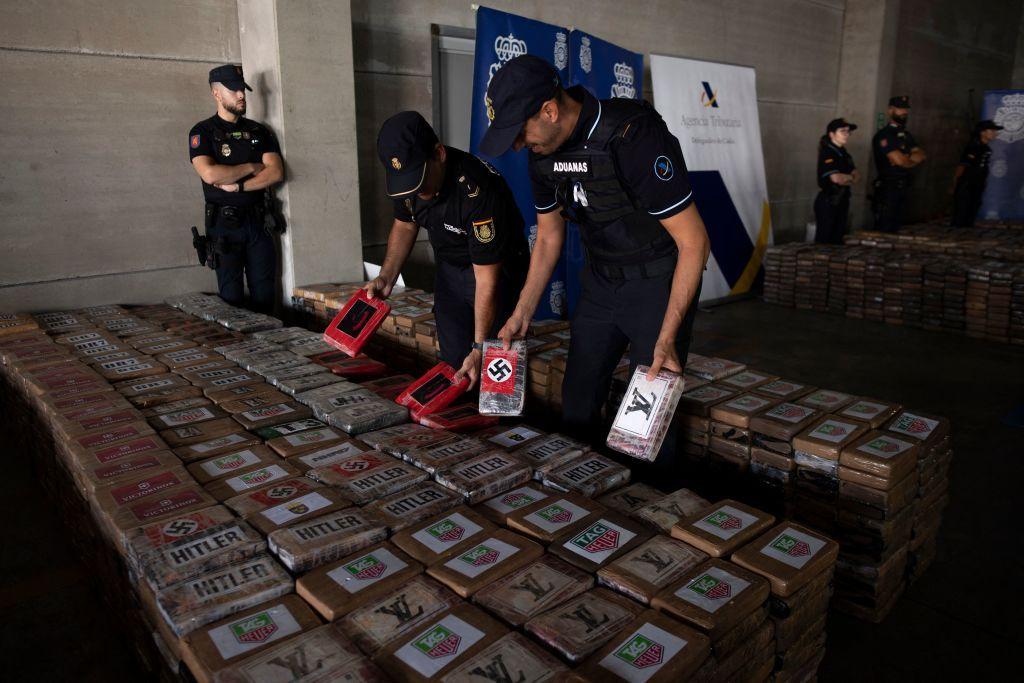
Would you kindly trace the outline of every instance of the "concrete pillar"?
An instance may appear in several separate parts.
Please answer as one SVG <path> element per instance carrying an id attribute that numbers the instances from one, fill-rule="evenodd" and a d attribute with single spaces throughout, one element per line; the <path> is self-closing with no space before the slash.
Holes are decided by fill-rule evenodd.
<path id="1" fill-rule="evenodd" d="M 837 116 L 844 117 L 861 127 L 852 136 L 848 147 L 861 173 L 861 182 L 853 188 L 851 204 L 851 226 L 855 229 L 871 226 L 872 218 L 866 196 L 870 191 L 870 181 L 874 176 L 871 145 L 871 138 L 878 129 L 879 115 L 884 115 L 891 92 L 895 59 L 900 0 L 847 0 L 844 15 L 837 101 Z"/>
<path id="2" fill-rule="evenodd" d="M 1011 83 L 1010 87 L 1016 89 L 1024 89 L 1024 12 L 1022 12 L 1016 47 L 1014 65 L 1011 77 Z"/>
<path id="3" fill-rule="evenodd" d="M 286 167 L 286 182 L 275 190 L 283 205 L 289 228 L 281 238 L 282 298 L 287 302 L 295 284 L 362 280 L 362 250 L 356 146 L 355 106 L 350 3 L 331 0 L 237 0 L 242 60 L 248 81 L 254 90 L 250 97 L 249 117 L 266 122 L 278 135 Z"/>

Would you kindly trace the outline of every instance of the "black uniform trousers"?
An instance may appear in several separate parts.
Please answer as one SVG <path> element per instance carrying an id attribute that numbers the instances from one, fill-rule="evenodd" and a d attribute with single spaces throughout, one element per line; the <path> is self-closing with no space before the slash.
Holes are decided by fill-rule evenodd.
<path id="1" fill-rule="evenodd" d="M 981 206 L 984 189 L 984 184 L 978 184 L 962 177 L 957 180 L 954 192 L 954 198 L 952 218 L 952 225 L 956 227 L 973 227 Z"/>
<path id="2" fill-rule="evenodd" d="M 625 280 L 611 280 L 587 267 L 581 272 L 582 290 L 571 324 L 571 338 L 562 392 L 562 411 L 565 430 L 580 440 L 603 444 L 607 431 L 601 419 L 601 410 L 608 398 L 613 373 L 628 344 L 631 372 L 639 365 L 650 365 L 669 299 L 673 275 L 672 271 L 653 277 Z M 678 449 L 678 418 L 672 423 L 661 450 L 653 464 L 629 462 L 640 479 L 666 491 L 678 489 L 683 481 L 682 455 Z M 700 293 L 700 286 L 677 333 L 675 347 L 681 363 L 685 365 Z"/>
<path id="3" fill-rule="evenodd" d="M 874 187 L 874 202 L 875 230 L 886 232 L 896 232 L 901 224 L 904 203 L 909 185 L 909 180 L 902 178 L 879 178 Z"/>
<path id="4" fill-rule="evenodd" d="M 214 242 L 218 255 L 218 264 L 216 271 L 220 298 L 233 305 L 242 306 L 245 302 L 243 280 L 248 285 L 250 309 L 258 312 L 271 313 L 274 307 L 276 263 L 276 252 L 273 239 L 265 229 L 263 216 L 255 211 L 240 209 L 237 219 L 232 219 L 219 212 L 213 224 L 207 231 L 207 238 Z"/>
<path id="5" fill-rule="evenodd" d="M 814 210 L 816 223 L 815 242 L 827 244 L 841 244 L 847 231 L 849 212 L 849 192 L 834 193 L 819 191 L 814 204 Z"/>
<path id="6" fill-rule="evenodd" d="M 434 311 L 441 359 L 458 370 L 474 343 L 475 323 L 475 273 L 472 265 L 460 266 L 438 259 L 435 276 Z M 492 340 L 514 310 L 525 279 L 526 268 L 517 269 L 503 265 L 497 288 L 497 304 L 494 320 L 487 337 Z"/>

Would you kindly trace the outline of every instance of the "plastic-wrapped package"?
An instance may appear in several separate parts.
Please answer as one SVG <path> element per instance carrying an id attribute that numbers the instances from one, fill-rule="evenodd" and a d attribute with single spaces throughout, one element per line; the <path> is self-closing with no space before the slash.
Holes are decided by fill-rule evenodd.
<path id="1" fill-rule="evenodd" d="M 707 559 L 708 555 L 681 541 L 658 534 L 613 562 L 598 570 L 597 575 L 598 584 L 615 590 L 644 604 L 650 604 L 656 594 Z"/>
<path id="2" fill-rule="evenodd" d="M 563 491 L 575 491 L 589 497 L 595 497 L 629 482 L 631 470 L 603 456 L 593 453 L 587 453 L 543 475 L 542 481 L 544 485 Z"/>
<path id="3" fill-rule="evenodd" d="M 535 561 L 493 582 L 474 594 L 473 602 L 483 607 L 514 627 L 520 626 L 532 618 L 566 601 L 581 595 L 593 587 L 595 578 L 591 575 L 547 553 Z"/>
<path id="4" fill-rule="evenodd" d="M 323 338 L 329 344 L 353 357 L 357 355 L 370 336 L 375 332 L 391 310 L 391 306 L 385 300 L 376 298 L 370 299 L 365 290 L 359 289 L 339 312 L 325 330 Z"/>
<path id="5" fill-rule="evenodd" d="M 496 425 L 498 421 L 497 416 L 486 416 L 480 414 L 477 407 L 469 404 L 464 404 L 449 407 L 432 414 L 420 416 L 417 420 L 422 425 L 435 429 L 443 429 L 455 432 L 467 432 Z"/>
<path id="6" fill-rule="evenodd" d="M 532 479 L 532 471 L 530 467 L 518 459 L 499 451 L 490 451 L 459 464 L 446 471 L 438 472 L 434 477 L 440 484 L 461 494 L 469 504 L 474 504 L 492 496 L 508 491 Z"/>
<path id="7" fill-rule="evenodd" d="M 637 603 L 606 589 L 597 588 L 586 592 L 554 609 L 535 617 L 526 623 L 525 629 L 543 643 L 557 652 L 572 663 L 579 663 L 591 653 L 601 647 L 630 623 L 644 608 Z M 583 620 L 581 614 L 592 618 Z"/>
<path id="8" fill-rule="evenodd" d="M 291 525 L 270 533 L 267 539 L 270 548 L 291 571 L 300 573 L 339 559 L 385 540 L 388 533 L 387 527 L 374 514 L 359 508 L 351 507 Z"/>
<path id="9" fill-rule="evenodd" d="M 330 425 L 338 427 L 351 435 L 355 435 L 408 421 L 408 409 L 389 401 L 379 400 L 374 400 L 343 407 L 328 414 L 325 419 Z"/>
<path id="10" fill-rule="evenodd" d="M 525 400 L 527 373 L 528 368 L 526 344 L 523 340 L 513 341 L 509 350 L 504 350 L 502 342 L 495 340 L 484 341 L 480 373 L 479 412 L 484 415 L 507 416 L 518 416 L 522 414 Z"/>
<path id="11" fill-rule="evenodd" d="M 427 447 L 421 447 L 410 449 L 402 455 L 403 459 L 417 467 L 426 471 L 432 475 L 452 467 L 489 450 L 483 442 L 470 437 L 461 437 L 456 440 L 448 441 Z"/>
<path id="12" fill-rule="evenodd" d="M 365 511 L 373 513 L 384 523 L 391 532 L 396 532 L 425 518 L 457 506 L 461 501 L 460 497 L 454 492 L 434 482 L 423 482 L 386 497 L 375 500 L 364 507 Z"/>
<path id="13" fill-rule="evenodd" d="M 643 460 L 652 461 L 656 458 L 666 434 L 683 390 L 683 380 L 679 375 L 661 370 L 652 382 L 646 380 L 647 366 L 637 366 L 607 438 L 607 445 L 612 449 Z"/>
<path id="14" fill-rule="evenodd" d="M 466 391 L 469 385 L 468 377 L 457 383 L 453 380 L 456 370 L 446 363 L 440 362 L 411 384 L 396 398 L 395 402 L 409 408 L 412 419 L 416 420 L 445 408 Z"/>
<path id="15" fill-rule="evenodd" d="M 386 365 L 363 354 L 352 357 L 346 356 L 344 352 L 336 351 L 326 353 L 311 357 L 310 360 L 337 375 L 353 380 L 375 378 L 386 374 L 389 370 Z"/>
<path id="16" fill-rule="evenodd" d="M 255 530 L 242 520 L 231 520 L 205 529 L 164 545 L 160 550 L 140 558 L 141 567 L 150 586 L 156 591 L 218 569 L 235 562 L 243 561 L 266 550 L 266 540 Z M 177 526 L 188 526 L 184 523 Z"/>

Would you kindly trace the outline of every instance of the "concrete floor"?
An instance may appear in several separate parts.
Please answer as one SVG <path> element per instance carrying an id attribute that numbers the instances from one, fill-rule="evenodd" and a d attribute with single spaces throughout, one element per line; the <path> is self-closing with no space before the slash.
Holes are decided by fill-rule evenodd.
<path id="1" fill-rule="evenodd" d="M 838 614 L 828 623 L 828 653 L 821 671 L 822 681 L 1002 680 L 1008 678 L 1024 640 L 1019 618 L 1024 609 L 1022 536 L 1012 517 L 1022 509 L 1017 497 L 1024 475 L 1024 429 L 1003 424 L 1002 418 L 1024 402 L 1024 349 L 823 314 L 779 308 L 749 300 L 713 309 L 697 317 L 693 351 L 718 355 L 825 388 L 887 399 L 952 419 L 954 443 L 951 497 L 942 529 L 938 557 L 925 576 L 906 593 L 884 624 L 873 625 Z M 144 681 L 130 649 L 118 634 L 116 615 L 106 614 L 88 574 L 67 541 L 65 530 L 33 476 L 33 469 L 16 452 L 4 452 L 5 476 L 0 481 L 6 551 L 0 554 L 0 608 L 6 617 L 0 623 L 0 652 L 8 680 Z M 25 646 L 51 644 L 60 656 L 25 657 Z"/>

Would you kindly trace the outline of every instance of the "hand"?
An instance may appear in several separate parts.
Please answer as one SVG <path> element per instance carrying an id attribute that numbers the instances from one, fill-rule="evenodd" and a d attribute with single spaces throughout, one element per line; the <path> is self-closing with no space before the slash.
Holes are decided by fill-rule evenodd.
<path id="1" fill-rule="evenodd" d="M 240 183 L 235 182 L 233 183 L 214 184 L 214 188 L 215 187 L 223 191 L 231 193 L 238 192 L 240 188 Z"/>
<path id="2" fill-rule="evenodd" d="M 652 364 L 645 378 L 649 381 L 653 381 L 659 371 L 663 369 L 677 373 L 682 373 L 682 367 L 675 346 L 675 340 L 671 339 L 665 340 L 659 339 L 655 345 Z"/>
<path id="3" fill-rule="evenodd" d="M 472 349 L 465 359 L 461 367 L 455 374 L 453 378 L 456 384 L 462 381 L 464 377 L 469 379 L 470 382 L 467 388 L 467 391 L 474 388 L 478 380 L 482 355 L 481 351 L 477 349 Z"/>
<path id="4" fill-rule="evenodd" d="M 376 298 L 387 299 L 392 291 L 392 286 L 385 278 L 378 276 L 364 285 L 363 289 L 367 292 L 367 296 L 372 299 Z"/>
<path id="5" fill-rule="evenodd" d="M 511 348 L 511 341 L 514 339 L 521 339 L 525 337 L 528 331 L 530 320 L 530 316 L 521 311 L 517 308 L 508 319 L 497 335 L 503 344 L 503 348 L 507 350 Z"/>
<path id="6" fill-rule="evenodd" d="M 860 175 L 857 169 L 854 169 L 851 174 L 851 184 L 859 182 Z"/>

